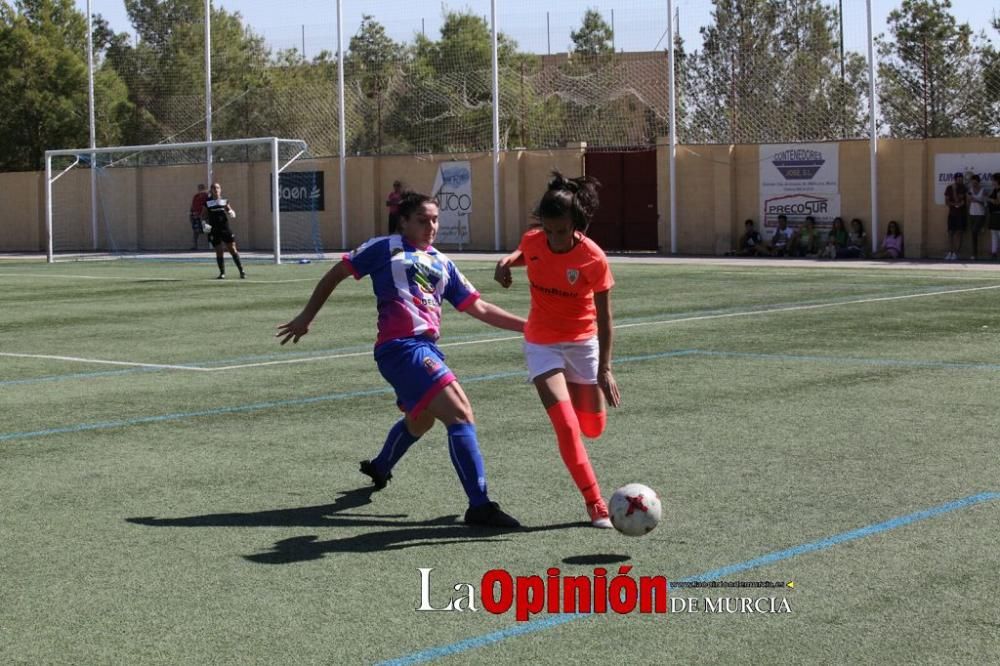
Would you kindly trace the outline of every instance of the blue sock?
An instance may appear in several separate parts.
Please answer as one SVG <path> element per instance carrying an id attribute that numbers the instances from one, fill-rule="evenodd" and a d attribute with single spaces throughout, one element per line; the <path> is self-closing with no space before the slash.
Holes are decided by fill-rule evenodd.
<path id="1" fill-rule="evenodd" d="M 401 419 L 390 429 L 380 454 L 371 462 L 377 470 L 383 474 L 389 473 L 410 447 L 414 443 L 419 439 L 411 434 L 405 424 L 405 419 Z"/>
<path id="2" fill-rule="evenodd" d="M 488 503 L 487 485 L 483 461 L 480 453 L 475 426 L 471 424 L 461 423 L 447 426 L 449 450 L 449 454 L 466 493 L 471 507 L 475 507 Z"/>

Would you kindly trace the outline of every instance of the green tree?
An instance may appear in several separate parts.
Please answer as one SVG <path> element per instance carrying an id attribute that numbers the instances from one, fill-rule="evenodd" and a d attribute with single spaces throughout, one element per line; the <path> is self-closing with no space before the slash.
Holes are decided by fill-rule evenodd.
<path id="1" fill-rule="evenodd" d="M 969 25 L 959 23 L 950 12 L 951 0 L 903 0 L 902 5 L 888 16 L 889 40 L 883 35 L 878 38 L 881 109 L 892 135 L 897 137 L 920 138 L 983 134 L 989 131 L 988 104 L 983 86 L 969 83 L 981 80 L 980 61 L 982 50 L 977 44 Z"/>
<path id="2" fill-rule="evenodd" d="M 19 0 L 15 3 L 0 2 L 0 94 L 4 101 L 4 111 L 0 116 L 0 170 L 41 169 L 44 165 L 44 150 L 79 147 L 88 144 L 87 112 L 87 70 L 85 54 L 87 22 L 71 0 Z"/>
<path id="3" fill-rule="evenodd" d="M 348 125 L 348 146 L 351 153 L 370 152 L 377 154 L 383 151 L 385 117 L 395 106 L 390 91 L 395 80 L 401 76 L 405 49 L 386 34 L 384 27 L 371 16 L 363 15 L 361 25 L 357 33 L 351 38 L 345 60 L 345 85 L 351 92 L 351 114 L 356 121 Z"/>
<path id="4" fill-rule="evenodd" d="M 980 72 L 984 99 L 984 118 L 983 129 L 985 133 L 995 136 L 1000 135 L 1000 49 L 984 39 L 985 44 L 982 51 Z M 992 27 L 996 31 L 998 44 L 1000 41 L 1000 18 L 993 18 Z"/>
<path id="5" fill-rule="evenodd" d="M 714 0 L 713 23 L 701 29 L 704 45 L 689 58 L 686 95 L 689 115 L 684 121 L 691 140 L 710 142 L 756 142 L 834 139 L 853 135 L 862 124 L 864 79 L 860 56 L 850 53 L 846 59 L 844 79 L 840 75 L 840 60 L 835 28 L 837 17 L 834 11 L 817 0 Z"/>
<path id="6" fill-rule="evenodd" d="M 392 93 L 397 102 L 396 111 L 386 122 L 386 129 L 396 142 L 395 150 L 403 151 L 443 151 L 488 150 L 491 146 L 491 103 L 492 95 L 491 72 L 491 34 L 489 25 L 482 18 L 467 12 L 451 12 L 446 13 L 439 40 L 433 41 L 419 34 L 399 85 Z M 501 70 L 501 90 L 515 90 L 519 62 L 515 42 L 501 33 L 498 37 L 498 57 Z M 500 112 L 507 120 L 501 132 L 504 137 L 510 136 L 510 119 L 515 115 L 509 108 Z"/>
<path id="7" fill-rule="evenodd" d="M 584 15 L 579 30 L 571 31 L 572 49 L 574 54 L 596 57 L 613 53 L 613 43 L 614 35 L 612 29 L 597 9 L 587 9 Z"/>
<path id="8" fill-rule="evenodd" d="M 198 140 L 204 137 L 204 0 L 125 0 L 125 6 L 137 37 L 134 44 L 124 35 L 101 35 L 107 44 L 106 62 L 126 82 L 133 113 L 123 132 L 128 143 Z M 267 70 L 270 54 L 262 38 L 248 30 L 239 14 L 212 9 L 212 73 L 213 139 L 253 136 L 256 128 L 269 123 L 260 119 L 255 103 L 255 95 L 266 89 L 269 82 Z"/>
<path id="9" fill-rule="evenodd" d="M 278 136 L 306 140 L 310 156 L 331 155 L 338 153 L 339 141 L 336 125 L 337 109 L 336 86 L 336 63 L 329 51 L 322 51 L 309 62 L 305 62 L 296 50 L 278 52 L 267 69 L 267 83 L 246 99 L 253 104 L 255 124 L 250 130 L 256 136 Z"/>

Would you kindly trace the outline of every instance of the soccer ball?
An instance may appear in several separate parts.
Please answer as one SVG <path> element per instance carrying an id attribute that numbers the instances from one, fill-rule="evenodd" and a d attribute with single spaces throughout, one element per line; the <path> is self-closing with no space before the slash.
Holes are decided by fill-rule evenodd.
<path id="1" fill-rule="evenodd" d="M 609 507 L 610 519 L 614 527 L 623 534 L 630 536 L 642 536 L 653 530 L 660 521 L 662 513 L 661 502 L 655 491 L 640 483 L 630 483 L 616 490 L 610 498 Z"/>

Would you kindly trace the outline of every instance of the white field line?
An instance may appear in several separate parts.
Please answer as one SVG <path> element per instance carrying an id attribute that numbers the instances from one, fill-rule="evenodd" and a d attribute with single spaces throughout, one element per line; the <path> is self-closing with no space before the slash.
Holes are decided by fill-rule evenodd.
<path id="1" fill-rule="evenodd" d="M 615 325 L 615 330 L 642 326 L 663 325 L 706 320 L 760 315 L 792 311 L 826 308 L 847 305 L 890 301 L 987 290 L 1000 289 L 1000 285 L 985 286 L 896 296 L 880 297 L 825 303 L 783 307 L 739 312 L 707 315 Z M 371 351 L 318 356 L 216 367 L 212 370 L 229 370 L 276 365 L 300 363 L 370 355 Z M 448 343 L 437 345 L 442 348 L 478 344 L 493 343 L 523 339 L 522 335 Z"/>
<path id="2" fill-rule="evenodd" d="M 95 364 L 162 369 L 189 370 L 206 372 L 212 370 L 209 368 L 190 366 L 146 363 L 108 360 L 55 355 L 16 353 L 10 353 L 0 352 L 0 356 L 11 357 L 57 360 Z"/>
<path id="3" fill-rule="evenodd" d="M 648 322 L 640 322 L 615 326 L 616 329 L 620 329 L 662 324 L 668 324 L 715 319 L 750 316 L 783 312 L 827 308 L 848 305 L 900 300 L 989 290 L 1000 289 L 1000 285 L 985 286 L 905 295 L 859 299 L 848 301 L 793 306 L 731 313 L 697 316 Z"/>
<path id="4" fill-rule="evenodd" d="M 210 370 L 232 370 L 277 365 L 281 365 L 319 361 L 372 355 L 372 350 L 368 351 L 305 357 L 244 364 L 214 367 Z M 522 335 L 478 340 L 457 342 L 440 344 L 439 347 L 448 347 L 499 342 L 524 339 Z"/>
<path id="5" fill-rule="evenodd" d="M 783 307 L 651 321 L 616 325 L 614 329 L 622 329 L 656 325 L 665 325 L 706 320 L 754 316 L 785 312 L 809 310 L 870 303 L 910 299 L 1000 289 L 1000 285 L 986 286 L 894 296 L 877 297 L 834 302 Z M 159 364 L 80 358 L 76 357 L 36 354 L 6 353 L 0 352 L 0 356 L 48 359 L 100 364 L 207 372 L 213 372 L 340 359 L 371 355 L 371 351 L 316 356 L 213 367 Z M 522 339 L 522 336 L 505 336 L 505 337 L 447 343 L 439 345 L 439 347 L 454 347 L 479 344 L 488 344 Z"/>
<path id="6" fill-rule="evenodd" d="M 41 278 L 87 280 L 98 280 L 144 282 L 158 281 L 165 282 L 198 282 L 189 278 L 149 277 L 104 276 L 48 274 L 16 273 L 0 271 L 0 277 Z M 243 282 L 252 282 L 258 284 L 267 284 L 290 283 L 307 281 L 315 282 L 319 279 L 315 277 L 304 278 L 269 280 L 251 279 Z M 216 280 L 206 277 L 205 282 L 218 283 L 234 282 L 240 280 Z"/>

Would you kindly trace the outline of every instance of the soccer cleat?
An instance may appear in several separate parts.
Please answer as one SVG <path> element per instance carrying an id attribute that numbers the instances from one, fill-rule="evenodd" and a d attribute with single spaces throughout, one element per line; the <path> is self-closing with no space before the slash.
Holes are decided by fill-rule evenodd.
<path id="1" fill-rule="evenodd" d="M 392 473 L 383 474 L 378 472 L 372 462 L 368 460 L 363 460 L 360 464 L 360 471 L 370 477 L 371 477 L 376 491 L 384 489 L 387 485 L 388 481 L 392 479 Z"/>
<path id="2" fill-rule="evenodd" d="M 602 498 L 595 502 L 586 504 L 587 512 L 591 520 L 591 524 L 595 527 L 603 529 L 608 529 L 613 528 L 609 515 L 608 507 Z"/>
<path id="3" fill-rule="evenodd" d="M 504 528 L 521 528 L 520 522 L 500 509 L 499 505 L 495 502 L 490 502 L 476 507 L 471 507 L 466 511 L 465 518 L 465 523 L 471 525 Z"/>
<path id="4" fill-rule="evenodd" d="M 246 274 L 245 271 L 240 271 L 240 279 L 244 279 L 246 278 Z"/>
<path id="5" fill-rule="evenodd" d="M 220 273 L 218 277 L 216 279 L 220 280 L 224 280 L 225 279 L 225 275 L 224 273 Z"/>

